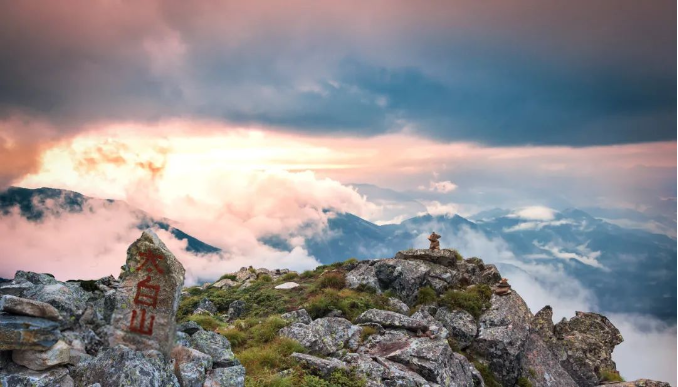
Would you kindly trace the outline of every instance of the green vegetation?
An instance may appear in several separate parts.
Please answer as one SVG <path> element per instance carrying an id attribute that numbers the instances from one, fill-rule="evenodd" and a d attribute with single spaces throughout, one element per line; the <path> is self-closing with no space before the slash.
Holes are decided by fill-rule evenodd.
<path id="1" fill-rule="evenodd" d="M 475 367 L 480 373 L 485 383 L 485 387 L 502 387 L 501 383 L 497 380 L 493 372 L 489 368 L 488 366 L 484 364 L 477 361 L 474 361 L 473 363 Z"/>
<path id="2" fill-rule="evenodd" d="M 516 386 L 521 387 L 531 387 L 533 386 L 529 379 L 525 377 L 520 377 L 517 379 Z"/>
<path id="3" fill-rule="evenodd" d="M 189 317 L 189 321 L 194 321 L 204 329 L 209 331 L 213 331 L 225 325 L 224 323 L 209 315 L 193 315 Z"/>
<path id="4" fill-rule="evenodd" d="M 238 280 L 237 279 L 236 275 L 232 274 L 223 274 L 219 279 L 219 280 L 228 279 L 234 281 Z"/>
<path id="5" fill-rule="evenodd" d="M 436 302 L 437 296 L 435 290 L 430 287 L 423 287 L 419 289 L 417 299 L 417 305 L 423 305 L 432 304 Z"/>
<path id="6" fill-rule="evenodd" d="M 621 382 L 625 381 L 623 377 L 617 372 L 613 370 L 604 369 L 600 371 L 600 376 L 601 382 Z"/>
<path id="7" fill-rule="evenodd" d="M 295 279 L 299 276 L 296 272 L 291 272 L 282 276 L 281 279 L 286 282 L 291 281 Z"/>
<path id="8" fill-rule="evenodd" d="M 310 300 L 303 306 L 314 319 L 326 316 L 330 312 L 334 310 L 340 310 L 345 318 L 352 320 L 365 311 L 372 308 L 384 309 L 388 309 L 387 299 L 380 295 L 348 289 L 343 289 L 339 291 L 330 288 L 324 290 L 310 298 Z"/>
<path id="9" fill-rule="evenodd" d="M 316 288 L 320 290 L 330 288 L 339 290 L 344 288 L 346 285 L 345 279 L 345 275 L 341 272 L 336 271 L 334 272 L 329 272 L 322 274 L 316 283 Z"/>
<path id="10" fill-rule="evenodd" d="M 358 377 L 354 372 L 349 372 L 338 370 L 331 374 L 327 380 L 313 375 L 306 375 L 301 381 L 300 386 L 303 387 L 363 387 L 366 385 L 366 381 L 362 378 Z"/>
<path id="11" fill-rule="evenodd" d="M 271 276 L 267 274 L 262 274 L 257 276 L 257 281 L 268 282 L 272 282 L 273 280 Z"/>
<path id="12" fill-rule="evenodd" d="M 370 336 L 377 333 L 377 329 L 371 326 L 367 325 L 366 325 L 362 327 L 361 336 L 361 342 L 365 342 L 369 337 Z"/>
<path id="13" fill-rule="evenodd" d="M 465 310 L 475 317 L 476 319 L 479 318 L 483 310 L 489 308 L 492 291 L 490 287 L 486 285 L 477 285 L 464 290 L 449 290 L 442 295 L 439 301 L 440 304 L 449 308 L 452 310 L 457 309 Z"/>

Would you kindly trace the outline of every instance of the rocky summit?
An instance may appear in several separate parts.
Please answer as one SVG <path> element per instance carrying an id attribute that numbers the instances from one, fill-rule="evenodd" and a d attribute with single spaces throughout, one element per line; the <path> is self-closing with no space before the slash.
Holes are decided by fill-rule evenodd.
<path id="1" fill-rule="evenodd" d="M 626 383 L 619 374 L 611 357 L 615 346 L 623 341 L 621 334 L 605 316 L 584 312 L 554 324 L 552 310 L 548 305 L 533 315 L 518 292 L 510 289 L 496 267 L 476 258 L 465 259 L 452 249 L 400 251 L 394 258 L 359 261 L 351 259 L 300 273 L 284 269 L 271 270 L 248 267 L 221 276 L 215 282 L 183 288 L 184 270 L 180 263 L 150 229 L 131 245 L 119 277 L 61 282 L 46 274 L 18 271 L 13 280 L 0 283 L 0 386 L 87 386 L 276 387 L 507 386 L 640 386 L 663 387 L 669 384 L 643 379 Z"/>

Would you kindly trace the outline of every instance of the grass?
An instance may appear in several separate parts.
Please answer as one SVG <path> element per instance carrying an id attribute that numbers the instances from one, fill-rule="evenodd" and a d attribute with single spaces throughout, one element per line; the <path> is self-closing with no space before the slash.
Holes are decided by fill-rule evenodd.
<path id="1" fill-rule="evenodd" d="M 419 289 L 417 299 L 417 305 L 423 305 L 432 304 L 436 302 L 437 296 L 435 290 L 430 287 L 423 287 Z"/>
<path id="2" fill-rule="evenodd" d="M 330 288 L 339 290 L 345 288 L 346 284 L 345 276 L 342 272 L 337 271 L 333 272 L 329 272 L 325 273 L 317 280 L 315 285 L 318 290 Z"/>
<path id="3" fill-rule="evenodd" d="M 600 371 L 600 377 L 601 381 L 610 382 L 621 382 L 625 381 L 623 377 L 617 372 L 613 370 L 604 369 Z"/>
<path id="4" fill-rule="evenodd" d="M 370 336 L 377 333 L 377 329 L 371 326 L 366 325 L 362 327 L 361 336 L 361 342 L 365 342 L 369 337 Z"/>
<path id="5" fill-rule="evenodd" d="M 188 318 L 188 320 L 196 322 L 199 325 L 205 330 L 212 331 L 216 330 L 221 327 L 226 325 L 212 316 L 206 315 L 193 315 Z"/>
<path id="6" fill-rule="evenodd" d="M 233 274 L 223 274 L 219 279 L 219 280 L 228 279 L 234 281 L 238 280 L 237 279 L 237 276 Z"/>
<path id="7" fill-rule="evenodd" d="M 502 387 L 501 383 L 497 380 L 494 374 L 487 365 L 484 364 L 477 361 L 474 361 L 473 363 L 475 367 L 480 373 L 482 377 L 486 387 Z"/>
<path id="8" fill-rule="evenodd" d="M 323 290 L 310 298 L 304 307 L 313 319 L 324 317 L 333 310 L 340 310 L 347 319 L 352 320 L 365 311 L 372 308 L 385 309 L 389 309 L 386 297 L 380 295 L 348 289 L 343 289 L 339 291 L 335 289 L 329 288 Z"/>
<path id="9" fill-rule="evenodd" d="M 291 281 L 295 279 L 299 276 L 296 272 L 289 272 L 291 273 L 287 273 L 281 277 L 281 280 L 286 282 Z"/>
<path id="10" fill-rule="evenodd" d="M 533 387 L 532 383 L 530 382 L 528 378 L 524 377 L 520 377 L 517 379 L 516 386 L 521 387 Z"/>
<path id="11" fill-rule="evenodd" d="M 492 292 L 489 286 L 485 285 L 477 285 L 465 290 L 449 290 L 440 297 L 439 303 L 443 306 L 445 306 L 452 310 L 459 309 L 467 311 L 477 319 L 478 319 L 484 310 L 489 308 Z"/>

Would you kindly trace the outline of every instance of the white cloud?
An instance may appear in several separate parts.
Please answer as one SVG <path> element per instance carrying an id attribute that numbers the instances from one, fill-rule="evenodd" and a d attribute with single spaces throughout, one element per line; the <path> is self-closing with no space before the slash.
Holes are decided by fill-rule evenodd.
<path id="1" fill-rule="evenodd" d="M 575 248 L 580 254 L 569 251 L 564 251 L 563 247 L 554 245 L 554 243 L 542 244 L 536 241 L 532 241 L 534 245 L 539 248 L 550 253 L 553 257 L 566 260 L 573 259 L 590 266 L 602 269 L 607 269 L 602 265 L 597 260 L 601 253 L 600 251 L 591 251 L 586 245 L 576 246 Z"/>
<path id="2" fill-rule="evenodd" d="M 516 211 L 508 216 L 511 217 L 523 219 L 528 220 L 537 220 L 546 221 L 553 220 L 555 216 L 556 210 L 543 206 L 529 206 Z"/>
<path id="3" fill-rule="evenodd" d="M 530 221 L 519 223 L 514 226 L 502 229 L 505 232 L 513 232 L 531 230 L 540 230 L 545 227 L 565 225 L 568 224 L 575 224 L 574 220 L 566 219 L 562 219 L 555 221 Z"/>
<path id="4" fill-rule="evenodd" d="M 428 189 L 430 191 L 442 193 L 448 193 L 455 190 L 459 187 L 450 181 L 430 181 Z M 427 187 L 419 185 L 418 188 L 420 190 L 425 190 Z"/>

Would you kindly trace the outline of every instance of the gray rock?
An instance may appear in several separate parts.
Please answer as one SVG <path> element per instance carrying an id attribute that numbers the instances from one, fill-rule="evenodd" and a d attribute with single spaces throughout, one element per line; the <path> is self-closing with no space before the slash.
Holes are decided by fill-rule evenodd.
<path id="1" fill-rule="evenodd" d="M 188 321 L 177 325 L 177 331 L 179 332 L 183 332 L 189 335 L 189 336 L 197 332 L 198 331 L 204 329 L 194 321 Z"/>
<path id="2" fill-rule="evenodd" d="M 201 309 L 213 314 L 217 312 L 217 309 L 213 302 L 206 298 L 202 298 L 198 304 L 197 309 Z"/>
<path id="3" fill-rule="evenodd" d="M 171 357 L 174 362 L 174 370 L 181 387 L 202 387 L 205 381 L 206 376 L 206 372 L 212 368 L 213 362 L 212 358 L 208 355 L 193 349 L 182 346 L 176 346 L 171 353 Z"/>
<path id="4" fill-rule="evenodd" d="M 0 283 L 0 295 L 14 295 L 12 296 L 22 297 L 25 292 L 35 287 L 32 283 L 25 281 L 21 282 L 11 281 L 10 282 Z"/>
<path id="5" fill-rule="evenodd" d="M 375 309 L 371 309 L 364 312 L 354 320 L 358 323 L 375 323 L 379 324 L 385 328 L 396 328 L 407 329 L 413 331 L 428 331 L 429 326 L 426 322 L 394 312 Z"/>
<path id="6" fill-rule="evenodd" d="M 432 312 L 434 315 L 437 308 L 429 305 L 426 305 L 419 308 L 411 317 L 412 318 L 424 322 L 428 327 L 427 335 L 432 338 L 439 338 L 446 339 L 449 335 L 448 330 L 444 327 L 442 323 L 434 318 Z"/>
<path id="7" fill-rule="evenodd" d="M 246 371 L 244 367 L 237 365 L 239 366 L 235 366 L 224 368 L 217 368 L 209 372 L 203 387 L 244 387 L 245 383 L 245 377 Z"/>
<path id="8" fill-rule="evenodd" d="M 16 349 L 25 350 L 46 350 L 53 346 L 61 336 L 59 330 L 59 323 L 52 321 L 34 317 L 14 316 L 0 314 L 0 350 L 12 350 Z"/>
<path id="9" fill-rule="evenodd" d="M 67 364 L 70 359 L 70 346 L 63 341 L 60 340 L 47 350 L 16 350 L 12 351 L 12 360 L 16 363 L 32 370 L 41 371 L 58 365 Z"/>
<path id="10" fill-rule="evenodd" d="M 359 353 L 373 357 L 384 358 L 403 365 L 418 374 L 429 382 L 439 384 L 443 386 L 474 386 L 477 372 L 464 356 L 453 352 L 445 340 L 441 338 L 433 339 L 426 337 L 414 337 L 401 331 L 387 331 L 383 334 L 370 336 L 364 346 L 360 348 Z"/>
<path id="11" fill-rule="evenodd" d="M 606 387 L 670 387 L 669 383 L 658 381 L 646 379 L 638 379 L 638 380 L 627 382 L 611 383 L 607 383 L 602 386 Z"/>
<path id="12" fill-rule="evenodd" d="M 240 364 L 231 350 L 231 345 L 227 338 L 214 332 L 201 330 L 193 334 L 190 338 L 191 347 L 201 352 L 211 356 L 215 367 L 229 367 Z"/>
<path id="13" fill-rule="evenodd" d="M 345 277 L 346 287 L 354 289 L 360 286 L 367 286 L 373 288 L 378 292 L 382 292 L 376 275 L 374 265 L 375 261 L 362 261 L 352 270 L 347 273 Z"/>
<path id="14" fill-rule="evenodd" d="M 481 315 L 479 322 L 480 327 L 478 336 L 473 342 L 471 348 L 488 362 L 489 367 L 504 385 L 514 385 L 521 372 L 520 365 L 520 356 L 528 335 L 532 316 L 527 306 L 521 297 L 515 291 L 508 295 L 502 296 L 493 295 L 491 299 L 491 308 Z"/>
<path id="15" fill-rule="evenodd" d="M 35 285 L 45 285 L 56 284 L 58 281 L 52 275 L 44 273 L 40 273 L 30 272 L 20 270 L 15 273 L 14 281 L 18 283 L 19 282 L 27 282 L 31 283 Z"/>
<path id="16" fill-rule="evenodd" d="M 451 311 L 446 308 L 439 308 L 435 315 L 435 319 L 439 321 L 448 331 L 451 336 L 459 346 L 460 349 L 464 349 L 470 346 L 478 331 L 476 322 L 472 315 L 466 311 L 460 310 Z"/>
<path id="17" fill-rule="evenodd" d="M 531 333 L 528 338 L 521 356 L 521 360 L 522 376 L 528 378 L 533 387 L 577 387 L 577 384 L 560 364 L 557 357 L 546 345 L 537 333 Z"/>
<path id="18" fill-rule="evenodd" d="M 0 367 L 0 386 L 15 387 L 74 387 L 74 380 L 69 376 L 69 370 L 65 367 L 57 367 L 42 371 L 34 371 L 10 362 L 10 363 L 3 367 Z"/>
<path id="19" fill-rule="evenodd" d="M 346 364 L 338 359 L 330 358 L 325 359 L 310 355 L 299 353 L 293 353 L 292 357 L 300 363 L 303 367 L 308 369 L 319 376 L 326 377 L 330 376 L 334 372 L 338 370 L 349 370 Z"/>
<path id="20" fill-rule="evenodd" d="M 24 292 L 23 297 L 52 305 L 58 310 L 62 318 L 61 327 L 71 327 L 75 325 L 79 317 L 85 310 L 90 294 L 82 289 L 78 283 L 62 283 L 54 281 L 55 283 L 34 286 L 34 287 Z"/>
<path id="21" fill-rule="evenodd" d="M 184 332 L 179 331 L 176 333 L 175 340 L 175 345 L 181 345 L 179 346 L 189 347 L 191 346 L 190 341 L 190 335 Z"/>
<path id="22" fill-rule="evenodd" d="M 72 369 L 71 374 L 77 386 L 87 386 L 98 382 L 103 387 L 126 387 L 130 386 L 149 387 L 159 387 L 174 386 L 179 387 L 179 383 L 169 363 L 165 362 L 163 356 L 160 352 L 151 350 L 144 352 L 137 351 L 123 346 L 116 346 L 100 352 L 98 356 L 88 361 L 80 363 Z"/>
<path id="23" fill-rule="evenodd" d="M 57 321 L 61 319 L 61 317 L 58 310 L 51 305 L 46 303 L 10 295 L 3 295 L 0 299 L 0 311 L 12 314 L 20 315 L 43 318 L 50 320 Z"/>
<path id="24" fill-rule="evenodd" d="M 297 310 L 282 314 L 281 318 L 291 323 L 295 323 L 296 322 L 304 324 L 310 324 L 313 320 L 305 309 L 299 309 Z"/>
<path id="25" fill-rule="evenodd" d="M 366 380 L 368 387 L 381 387 L 388 386 L 411 387 L 430 387 L 432 384 L 416 373 L 410 370 L 404 365 L 391 361 L 381 357 L 373 357 L 366 355 L 355 353 L 348 353 L 342 359 L 349 367 L 355 370 L 357 374 L 363 376 Z"/>
<path id="26" fill-rule="evenodd" d="M 227 321 L 231 321 L 237 319 L 245 313 L 246 303 L 241 300 L 237 300 L 229 303 L 229 308 L 225 316 Z"/>
<path id="27" fill-rule="evenodd" d="M 109 339 L 110 346 L 121 344 L 140 350 L 156 349 L 168 356 L 173 346 L 176 329 L 175 319 L 185 274 L 184 268 L 153 231 L 147 230 L 127 249 L 127 260 L 120 275 L 121 284 L 116 293 L 116 306 L 111 322 L 114 329 Z"/>
<path id="28" fill-rule="evenodd" d="M 594 313 L 577 312 L 575 316 L 568 321 L 564 319 L 553 327 L 555 339 L 548 336 L 546 329 L 539 332 L 545 337 L 544 341 L 556 355 L 560 359 L 560 363 L 579 386 L 593 386 L 598 385 L 601 377 L 600 372 L 604 370 L 616 372 L 616 365 L 612 359 L 612 352 L 615 346 L 621 343 L 623 339 L 618 329 L 604 316 Z"/>
<path id="29" fill-rule="evenodd" d="M 351 324 L 347 319 L 332 317 L 325 317 L 313 321 L 309 324 L 295 323 L 280 330 L 279 335 L 293 339 L 299 342 L 313 354 L 322 355 L 329 355 L 345 349 L 356 350 L 359 344 L 362 327 Z"/>
<path id="30" fill-rule="evenodd" d="M 234 281 L 227 278 L 218 281 L 211 285 L 214 287 L 221 289 L 234 287 L 238 285 L 238 283 Z"/>
<path id="31" fill-rule="evenodd" d="M 396 298 L 392 297 L 388 297 L 388 306 L 394 311 L 401 314 L 405 315 L 409 315 L 410 310 L 409 306 L 400 300 Z"/>
<path id="32" fill-rule="evenodd" d="M 462 257 L 456 250 L 450 249 L 433 250 L 427 249 L 412 249 L 410 250 L 400 251 L 395 255 L 395 259 L 412 260 L 418 260 L 425 261 L 449 267 L 455 267 L 458 261 L 461 261 Z"/>

